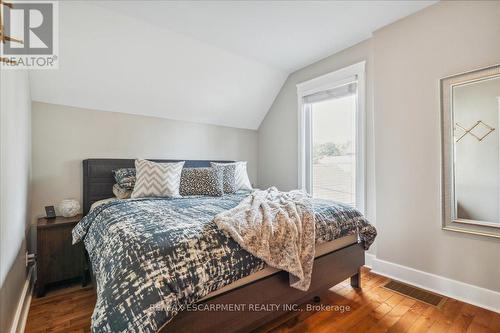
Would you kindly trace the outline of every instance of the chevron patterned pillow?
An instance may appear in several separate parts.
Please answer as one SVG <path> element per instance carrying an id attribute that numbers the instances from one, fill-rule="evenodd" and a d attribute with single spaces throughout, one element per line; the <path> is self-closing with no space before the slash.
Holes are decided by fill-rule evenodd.
<path id="1" fill-rule="evenodd" d="M 136 175 L 136 182 L 131 196 L 132 198 L 151 197 L 179 197 L 179 190 L 181 175 L 184 163 L 185 162 L 167 163 L 156 163 L 151 161 L 139 159 L 135 161 Z"/>

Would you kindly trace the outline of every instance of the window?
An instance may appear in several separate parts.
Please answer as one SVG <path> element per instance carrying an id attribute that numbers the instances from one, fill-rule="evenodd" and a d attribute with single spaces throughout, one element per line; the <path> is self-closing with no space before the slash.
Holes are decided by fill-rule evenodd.
<path id="1" fill-rule="evenodd" d="M 362 62 L 297 85 L 299 102 L 299 187 L 308 191 L 313 197 L 333 200 L 354 206 L 363 212 L 365 199 L 364 176 L 365 172 L 364 145 L 364 62 Z"/>

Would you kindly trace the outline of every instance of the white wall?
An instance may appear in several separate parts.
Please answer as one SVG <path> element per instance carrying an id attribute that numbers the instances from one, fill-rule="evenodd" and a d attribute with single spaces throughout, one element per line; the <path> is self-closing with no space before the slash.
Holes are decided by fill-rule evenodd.
<path id="1" fill-rule="evenodd" d="M 376 162 L 377 224 L 379 230 L 377 258 L 485 288 L 500 291 L 499 239 L 463 234 L 441 230 L 440 166 L 440 116 L 438 83 L 440 78 L 500 62 L 500 1 L 476 2 L 442 2 L 375 32 L 373 41 L 374 61 Z"/>
<path id="2" fill-rule="evenodd" d="M 304 68 L 290 75 L 281 90 L 260 127 L 258 132 L 259 148 L 258 180 L 261 187 L 276 186 L 282 190 L 290 190 L 298 187 L 298 117 L 297 92 L 296 84 L 339 69 L 364 60 L 366 61 L 366 143 L 366 178 L 367 198 L 365 207 L 366 215 L 371 221 L 375 223 L 375 176 L 373 122 L 373 87 L 371 74 L 373 66 L 371 46 L 371 40 L 367 40 L 352 47 Z"/>
<path id="3" fill-rule="evenodd" d="M 284 190 L 297 187 L 297 99 L 294 84 L 367 59 L 368 100 L 367 107 L 368 217 L 375 221 L 379 233 L 375 252 L 378 259 L 493 290 L 500 291 L 499 239 L 455 233 L 441 230 L 440 179 L 441 163 L 440 159 L 439 78 L 500 62 L 500 2 L 441 2 L 375 32 L 371 39 L 296 72 L 289 77 L 259 129 L 259 183 L 264 186 L 276 184 Z M 369 127 L 374 121 L 374 133 Z"/>
<path id="4" fill-rule="evenodd" d="M 32 211 L 34 215 L 44 215 L 44 206 L 55 204 L 65 198 L 76 198 L 82 203 L 82 160 L 88 158 L 127 158 L 208 159 L 247 160 L 249 176 L 252 183 L 256 183 L 257 167 L 257 131 L 170 120 L 159 118 L 76 108 L 58 105 L 34 102 L 32 108 L 33 131 L 32 136 L 33 152 Z"/>
<path id="5" fill-rule="evenodd" d="M 29 184 L 30 180 L 30 160 L 31 156 L 30 145 L 30 114 L 31 102 L 28 77 L 28 72 L 13 70 L 0 70 L 0 289 L 0 332 L 6 332 L 10 329 L 26 278 L 25 258 L 26 240 L 28 229 Z"/>

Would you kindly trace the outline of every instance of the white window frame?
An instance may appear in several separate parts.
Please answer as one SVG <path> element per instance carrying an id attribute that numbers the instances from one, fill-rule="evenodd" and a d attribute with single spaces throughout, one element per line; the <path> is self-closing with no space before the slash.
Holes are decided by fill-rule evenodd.
<path id="1" fill-rule="evenodd" d="M 334 88 L 352 81 L 354 77 L 357 81 L 356 120 L 356 208 L 365 214 L 366 190 L 365 182 L 366 174 L 365 136 L 366 120 L 365 106 L 366 102 L 365 61 L 363 61 L 304 82 L 297 83 L 298 110 L 298 187 L 305 190 L 309 193 L 312 193 L 312 172 L 306 172 L 312 170 L 312 158 L 307 158 L 311 153 L 311 142 L 310 138 L 306 138 L 306 126 L 311 126 L 311 112 L 307 108 L 303 101 L 304 97 L 316 93 Z M 309 128 L 310 136 L 312 136 L 312 130 Z"/>

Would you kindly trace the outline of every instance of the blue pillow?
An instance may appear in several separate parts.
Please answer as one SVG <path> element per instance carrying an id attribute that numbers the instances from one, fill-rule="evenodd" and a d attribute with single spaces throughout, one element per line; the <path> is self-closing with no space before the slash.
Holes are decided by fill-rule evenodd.
<path id="1" fill-rule="evenodd" d="M 121 168 L 112 171 L 116 182 L 119 186 L 125 189 L 129 190 L 133 190 L 136 180 L 136 172 L 135 168 Z"/>

